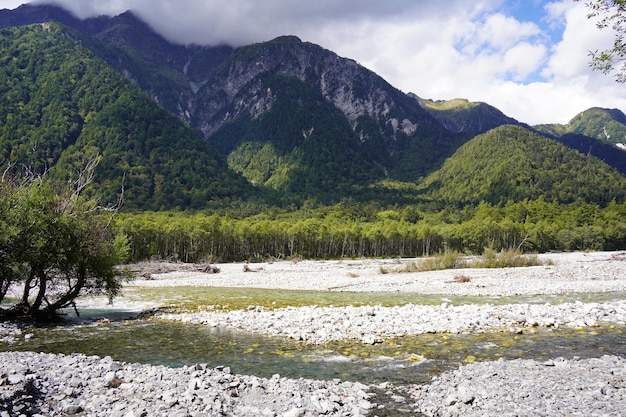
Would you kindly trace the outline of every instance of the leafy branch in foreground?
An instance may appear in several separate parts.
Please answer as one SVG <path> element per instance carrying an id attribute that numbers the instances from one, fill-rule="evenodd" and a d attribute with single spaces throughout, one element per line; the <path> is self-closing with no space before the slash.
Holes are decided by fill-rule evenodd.
<path id="1" fill-rule="evenodd" d="M 124 261 L 129 251 L 124 238 L 115 238 L 110 227 L 112 217 L 119 207 L 99 207 L 97 201 L 86 199 L 80 194 L 92 177 L 92 171 L 96 165 L 95 161 L 77 175 L 77 179 L 61 187 L 56 187 L 44 178 L 32 175 L 28 172 L 24 175 L 11 175 L 6 170 L 0 181 L 0 301 L 9 305 L 5 308 L 0 308 L 0 320 L 22 319 L 44 321 L 58 319 L 58 310 L 72 306 L 78 296 L 89 294 L 104 294 L 111 298 L 118 294 L 122 280 L 128 276 L 124 271 L 118 270 L 116 266 Z"/>
<path id="2" fill-rule="evenodd" d="M 590 10 L 588 17 L 590 19 L 598 19 L 596 23 L 597 28 L 601 30 L 611 28 L 615 33 L 613 45 L 611 49 L 591 51 L 590 56 L 592 60 L 590 65 L 594 70 L 598 70 L 605 74 L 612 74 L 615 70 L 615 75 L 616 81 L 622 83 L 626 82 L 626 42 L 624 38 L 626 31 L 626 0 L 596 0 L 585 4 Z"/>

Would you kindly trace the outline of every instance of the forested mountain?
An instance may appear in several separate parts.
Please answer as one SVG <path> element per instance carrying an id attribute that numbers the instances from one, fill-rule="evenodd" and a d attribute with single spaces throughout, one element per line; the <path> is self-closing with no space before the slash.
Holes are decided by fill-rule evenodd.
<path id="1" fill-rule="evenodd" d="M 611 145 L 604 141 L 580 134 L 572 133 L 568 133 L 554 139 L 559 142 L 586 155 L 591 155 L 604 162 L 616 169 L 622 174 L 626 176 L 626 148 L 618 147 Z"/>
<path id="2" fill-rule="evenodd" d="M 14 169 L 28 168 L 38 175 L 49 169 L 49 175 L 64 180 L 71 178 L 91 160 L 100 159 L 93 184 L 104 202 L 116 201 L 118 193 L 124 188 L 125 208 L 130 209 L 203 208 L 213 201 L 234 199 L 255 194 L 252 187 L 228 168 L 225 160 L 190 128 L 177 118 L 164 110 L 123 76 L 82 46 L 74 32 L 55 23 L 33 25 L 0 29 L 0 121 L 0 169 L 4 170 L 10 164 L 15 164 Z"/>
<path id="3" fill-rule="evenodd" d="M 543 133 L 558 137 L 568 134 L 577 134 L 582 135 L 614 145 L 619 143 L 626 144 L 626 116 L 620 109 L 608 109 L 595 107 L 577 114 L 567 125 L 555 124 L 550 124 L 534 126 L 534 128 Z"/>
<path id="4" fill-rule="evenodd" d="M 424 185 L 434 199 L 460 205 L 487 202 L 493 204 L 501 204 L 510 200 L 514 201 L 533 200 L 541 198 L 548 202 L 569 203 L 580 200 L 606 205 L 612 200 L 623 201 L 626 195 L 626 179 L 615 170 L 593 157 L 586 156 L 561 144 L 518 126 L 505 125 L 478 136 L 466 143 L 450 158 L 445 162 L 442 168 L 431 175 L 425 180 Z"/>
<path id="5" fill-rule="evenodd" d="M 31 163 L 36 170 L 50 169 L 50 175 L 65 178 L 97 153 L 102 157 L 94 184 L 107 201 L 113 200 L 125 177 L 125 209 L 202 209 L 213 203 L 238 203 L 270 196 L 273 203 L 302 205 L 305 200 L 327 205 L 348 198 L 390 204 L 432 198 L 457 203 L 545 197 L 548 201 L 586 200 L 605 203 L 610 195 L 622 200 L 623 178 L 589 155 L 593 155 L 623 171 L 623 160 L 609 152 L 618 148 L 590 145 L 587 137 L 560 136 L 568 132 L 598 135 L 583 129 L 598 117 L 584 117 L 569 128 L 543 128 L 555 139 L 583 153 L 573 153 L 555 141 L 532 134 L 525 126 L 485 103 L 471 103 L 466 100 L 434 101 L 401 92 L 356 62 L 290 35 L 241 48 L 171 44 L 129 11 L 118 16 L 78 20 L 59 7 L 24 5 L 15 10 L 0 10 L 0 61 L 0 121 L 0 163 Z M 458 148 L 478 134 L 487 132 L 501 139 L 506 146 L 487 146 L 488 151 L 471 157 L 482 162 L 470 180 L 473 190 L 454 189 L 462 174 L 445 174 L 469 162 L 457 162 L 466 147 Z M 625 136 L 607 121 L 602 126 L 610 137 Z M 514 174 L 531 180 L 523 186 L 504 176 Z M 443 166 L 420 189 L 417 184 Z M 563 173 L 563 166 L 578 171 L 573 175 Z M 614 110 L 612 120 L 622 120 Z"/>
<path id="6" fill-rule="evenodd" d="M 78 21 L 54 6 L 25 6 L 12 11 L 4 11 L 0 16 L 0 25 L 16 25 L 52 19 L 62 21 L 85 34 L 84 44 L 143 89 L 166 109 L 182 118 L 203 135 L 208 142 L 227 158 L 232 167 L 254 183 L 308 197 L 323 197 L 329 194 L 348 194 L 370 182 L 388 178 L 405 181 L 414 181 L 436 168 L 469 136 L 450 133 L 415 101 L 357 63 L 294 37 L 282 37 L 272 41 L 238 48 L 185 46 L 171 45 L 130 13 L 110 18 L 98 18 Z"/>
<path id="7" fill-rule="evenodd" d="M 465 99 L 441 100 L 437 100 L 423 99 L 412 93 L 408 95 L 419 102 L 422 107 L 426 110 L 449 130 L 456 132 L 477 133 L 484 133 L 492 129 L 505 124 L 522 125 L 518 121 L 506 115 L 496 108 L 485 103 L 479 102 L 471 102 Z"/>
<path id="8" fill-rule="evenodd" d="M 414 101 L 356 62 L 342 58 L 318 46 L 303 42 L 294 37 L 282 37 L 272 41 L 240 48 L 222 64 L 219 70 L 197 93 L 197 104 L 192 113 L 192 124 L 199 126 L 209 142 L 240 165 L 235 167 L 247 175 L 247 168 L 263 165 L 266 171 L 253 177 L 274 188 L 292 191 L 310 189 L 315 193 L 334 189 L 338 186 L 388 178 L 413 182 L 435 168 L 467 138 L 447 131 Z M 317 183 L 304 188 L 298 177 Z M 334 179 L 324 177 L 332 174 Z"/>

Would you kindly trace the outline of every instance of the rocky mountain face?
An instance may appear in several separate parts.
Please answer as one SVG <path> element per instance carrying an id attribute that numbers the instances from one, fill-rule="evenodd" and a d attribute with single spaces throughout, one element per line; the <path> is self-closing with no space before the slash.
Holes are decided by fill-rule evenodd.
<path id="1" fill-rule="evenodd" d="M 433 118 L 419 106 L 407 99 L 405 95 L 394 88 L 377 75 L 351 60 L 343 58 L 314 44 L 305 43 L 296 37 L 286 36 L 264 43 L 241 48 L 225 61 L 216 74 L 208 74 L 197 94 L 193 104 L 194 115 L 204 120 L 201 129 L 207 138 L 226 122 L 244 113 L 255 119 L 270 109 L 277 97 L 263 85 L 260 75 L 267 73 L 278 73 L 292 76 L 319 90 L 323 96 L 341 110 L 353 127 L 357 126 L 359 117 L 370 117 L 378 122 L 382 131 L 387 124 L 395 135 L 399 130 L 409 137 L 416 132 L 418 123 L 436 124 Z M 214 118 L 227 103 L 234 105 L 234 111 L 223 118 Z"/>
<path id="2" fill-rule="evenodd" d="M 100 41 L 106 45 L 89 45 L 95 48 L 99 46 L 111 50 L 113 46 L 134 58 L 116 57 L 122 64 L 113 65 L 139 84 L 145 83 L 146 74 L 136 72 L 130 63 L 139 59 L 160 69 L 167 68 L 168 77 L 184 79 L 187 83 L 182 100 L 177 104 L 179 115 L 189 121 L 196 120 L 207 138 L 226 122 L 245 112 L 256 118 L 271 106 L 272 100 L 257 93 L 263 88 L 253 81 L 261 74 L 271 72 L 289 74 L 318 88 L 326 98 L 338 107 L 353 124 L 361 116 L 368 116 L 391 125 L 394 132 L 401 131 L 408 135 L 414 133 L 418 122 L 436 123 L 430 115 L 377 75 L 349 59 L 343 58 L 314 44 L 306 43 L 293 36 L 280 37 L 272 41 L 243 47 L 236 50 L 227 46 L 207 47 L 175 45 L 168 42 L 130 12 L 112 17 L 102 17 L 79 20 L 61 8 L 54 6 L 36 6 L 24 5 L 15 10 L 0 10 L 0 27 L 24 25 L 54 20 L 69 26 Z M 244 95 L 249 101 L 235 103 L 236 113 L 228 115 L 227 119 L 212 120 L 226 104 Z M 164 102 L 157 88 L 150 92 L 157 101 Z M 95 50 L 111 63 L 113 59 L 105 52 Z"/>
<path id="3" fill-rule="evenodd" d="M 227 156 L 245 144 L 231 140 L 227 145 L 211 138 L 224 136 L 216 135 L 225 125 L 261 120 L 281 98 L 281 92 L 273 90 L 269 84 L 278 75 L 298 80 L 299 89 L 313 89 L 342 113 L 353 132 L 345 137 L 349 144 L 335 143 L 335 152 L 351 149 L 345 160 L 353 160 L 359 172 L 363 160 L 373 156 L 377 174 L 367 176 L 382 178 L 389 177 L 406 180 L 414 180 L 442 163 L 465 138 L 447 130 L 414 100 L 391 86 L 380 77 L 352 60 L 339 57 L 332 52 L 294 37 L 283 37 L 267 42 L 234 49 L 226 46 L 208 47 L 172 45 L 129 12 L 113 17 L 101 17 L 79 21 L 61 9 L 53 6 L 33 6 L 25 5 L 13 11 L 0 11 L 0 26 L 11 26 L 53 20 L 66 24 L 85 35 L 83 42 L 94 52 L 139 86 L 165 108 L 179 116 L 203 135 L 210 143 Z M 301 137 L 305 131 L 315 133 L 329 129 L 310 121 L 293 129 Z M 281 155 L 297 153 L 300 143 L 293 141 L 291 148 L 283 150 Z M 258 141 L 271 141 L 273 137 L 260 135 Z M 279 164 L 274 167 L 277 173 L 285 168 Z M 352 142 L 360 144 L 361 150 L 355 148 Z"/>
<path id="4" fill-rule="evenodd" d="M 53 21 L 59 22 L 75 31 L 69 35 L 138 86 L 163 108 L 179 117 L 227 159 L 230 167 L 254 184 L 299 195 L 304 198 L 324 196 L 330 201 L 366 190 L 386 179 L 415 183 L 438 168 L 462 145 L 476 135 L 505 124 L 528 127 L 485 103 L 471 103 L 466 100 L 434 101 L 401 92 L 374 73 L 350 59 L 343 58 L 330 51 L 292 36 L 280 37 L 271 41 L 235 48 L 223 45 L 209 46 L 171 44 L 129 11 L 114 17 L 102 17 L 80 20 L 57 6 L 25 5 L 13 10 L 0 10 L 0 27 L 16 26 Z M 589 119 L 584 117 L 575 127 L 544 126 L 536 128 L 555 139 L 569 132 L 597 136 L 597 132 L 580 131 Z M 621 134 L 611 125 L 606 125 L 605 133 L 613 138 Z M 626 124 L 614 117 L 618 128 Z M 582 141 L 562 141 L 568 145 Z"/>

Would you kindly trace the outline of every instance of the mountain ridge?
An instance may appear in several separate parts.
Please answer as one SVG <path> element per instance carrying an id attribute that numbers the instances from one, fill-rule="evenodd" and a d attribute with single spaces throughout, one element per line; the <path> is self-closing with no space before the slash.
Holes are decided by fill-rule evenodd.
<path id="1" fill-rule="evenodd" d="M 347 197 L 388 200 L 379 185 L 393 183 L 417 184 L 441 167 L 459 148 L 477 135 L 505 125 L 514 125 L 527 130 L 535 130 L 485 103 L 472 103 L 464 99 L 437 102 L 401 92 L 379 76 L 356 62 L 293 36 L 282 36 L 270 41 L 236 48 L 225 46 L 173 45 L 130 12 L 115 16 L 79 20 L 56 6 L 22 6 L 14 11 L 0 11 L 0 26 L 16 27 L 33 21 L 64 20 L 70 25 L 65 33 L 138 87 L 161 107 L 195 130 L 210 148 L 219 152 L 228 165 L 250 183 L 282 195 L 282 202 L 299 204 L 309 199 L 325 204 L 335 202 Z M 586 155 L 590 154 L 624 171 L 618 148 L 592 146 L 581 140 L 565 140 L 554 127 L 554 133 L 542 133 Z M 199 207 L 212 197 L 199 190 L 195 179 L 178 184 L 181 188 L 192 187 L 194 204 L 184 202 L 174 207 Z M 180 150 L 182 144 L 161 142 L 161 152 Z M 117 123 L 124 118 L 119 110 L 110 120 Z M 230 195 L 242 194 L 244 187 L 239 184 Z M 157 145 L 134 130 L 145 144 Z M 163 135 L 146 125 L 146 130 L 159 137 Z M 402 188 L 392 184 L 385 192 Z M 73 142 L 73 134 L 69 127 L 66 133 Z M 151 207 L 170 207 L 163 202 Z M 159 164 L 168 165 L 168 160 L 160 160 Z M 176 173 L 167 167 L 168 176 Z"/>
<path id="2" fill-rule="evenodd" d="M 26 166 L 37 175 L 48 171 L 51 177 L 64 181 L 70 180 L 88 161 L 99 161 L 92 184 L 106 203 L 117 200 L 117 194 L 124 188 L 125 206 L 129 209 L 162 209 L 178 207 L 206 207 L 212 199 L 235 199 L 242 191 L 254 196 L 254 190 L 226 166 L 226 161 L 191 129 L 176 117 L 160 107 L 148 96 L 81 45 L 76 33 L 56 22 L 0 29 L 0 86 L 0 119 L 4 121 L 0 128 L 0 165 L 3 171 L 11 164 Z"/>

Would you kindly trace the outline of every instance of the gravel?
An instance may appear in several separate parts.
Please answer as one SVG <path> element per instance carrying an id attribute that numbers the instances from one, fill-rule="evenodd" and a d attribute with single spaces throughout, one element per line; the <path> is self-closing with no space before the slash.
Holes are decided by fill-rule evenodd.
<path id="1" fill-rule="evenodd" d="M 236 263 L 219 265 L 220 273 L 213 274 L 190 271 L 189 264 L 169 264 L 169 272 L 150 274 L 151 279 L 138 279 L 131 285 L 148 287 L 191 286 L 240 287 L 305 290 L 372 292 L 405 292 L 425 294 L 464 295 L 488 295 L 499 296 L 545 294 L 559 294 L 571 292 L 626 292 L 626 251 L 615 252 L 582 252 L 541 254 L 536 256 L 543 265 L 531 267 L 486 269 L 478 268 L 406 273 L 400 271 L 420 259 L 373 259 L 317 261 L 284 261 L 250 264 Z M 464 283 L 454 282 L 459 275 L 471 279 Z"/>
<path id="2" fill-rule="evenodd" d="M 108 357 L 102 358 L 78 354 L 60 355 L 26 352 L 0 352 L 0 416 L 48 416 L 61 415 L 138 417 L 143 416 L 236 416 L 245 417 L 272 416 L 295 417 L 317 415 L 342 416 L 364 416 L 374 405 L 370 400 L 369 388 L 357 382 L 327 381 L 282 378 L 278 374 L 268 379 L 254 376 L 232 374 L 228 367 L 210 368 L 201 364 L 189 367 L 175 368 L 117 362 Z"/>
<path id="3" fill-rule="evenodd" d="M 623 416 L 626 409 L 626 359 L 613 356 L 604 356 L 600 358 L 580 360 L 557 359 L 541 362 L 530 360 L 503 360 L 470 364 L 438 376 L 428 385 L 404 388 L 415 410 L 430 416 L 570 416 Z"/>
<path id="4" fill-rule="evenodd" d="M 416 273 L 398 273 L 409 260 L 383 260 L 278 262 L 252 265 L 235 264 L 219 265 L 219 274 L 191 272 L 180 264 L 180 270 L 150 275 L 150 280 L 138 280 L 131 285 L 160 287 L 179 285 L 250 287 L 335 291 L 402 291 L 428 294 L 479 295 L 493 296 L 598 292 L 616 292 L 616 300 L 598 303 L 475 305 L 426 305 L 343 307 L 308 307 L 273 309 L 251 306 L 247 310 L 201 312 L 190 314 L 164 314 L 159 317 L 216 326 L 227 326 L 315 343 L 344 339 L 355 339 L 365 343 L 378 343 L 389 337 L 427 333 L 465 333 L 504 330 L 522 333 L 533 327 L 582 327 L 604 325 L 626 326 L 626 302 L 619 293 L 626 292 L 626 251 L 539 255 L 548 264 L 536 267 L 496 269 L 470 269 Z M 233 374 L 226 368 L 211 369 L 202 365 L 174 369 L 158 366 L 119 363 L 107 358 L 9 352 L 0 354 L 0 417 L 26 415 L 149 416 L 156 415 L 187 416 L 213 415 L 252 416 L 376 416 L 379 409 L 369 387 L 357 382 L 296 380 L 275 376 L 269 379 Z M 555 358 L 548 361 L 516 360 L 472 363 L 437 376 L 428 384 L 384 388 L 392 398 L 402 398 L 402 408 L 408 412 L 431 416 L 621 416 L 626 408 L 626 359 L 614 355 L 582 360 Z M 0 325 L 0 344 L 21 337 L 19 328 Z M 454 282 L 459 274 L 469 278 L 464 282 Z"/>

